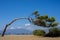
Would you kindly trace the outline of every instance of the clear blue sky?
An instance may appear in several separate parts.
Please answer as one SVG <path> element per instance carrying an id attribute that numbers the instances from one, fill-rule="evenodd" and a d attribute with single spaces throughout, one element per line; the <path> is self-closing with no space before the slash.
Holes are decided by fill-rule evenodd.
<path id="1" fill-rule="evenodd" d="M 48 14 L 50 16 L 54 16 L 55 17 L 57 22 L 60 22 L 60 0 L 0 0 L 0 29 L 4 27 L 6 23 L 7 24 L 8 23 L 15 18 L 24 17 L 26 17 L 32 14 L 32 12 L 35 12 L 33 11 L 38 10 L 41 15 Z M 21 26 L 21 28 L 24 24 L 29 23 L 29 22 L 25 20 L 26 21 L 22 20 L 24 21 L 21 20 L 20 21 L 16 21 L 13 25 L 10 26 Z"/>

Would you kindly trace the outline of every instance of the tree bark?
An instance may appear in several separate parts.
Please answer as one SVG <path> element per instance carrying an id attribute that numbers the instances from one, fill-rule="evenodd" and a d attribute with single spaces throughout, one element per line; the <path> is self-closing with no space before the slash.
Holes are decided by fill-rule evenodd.
<path id="1" fill-rule="evenodd" d="M 2 34 L 2 38 L 3 37 L 8 26 L 9 25 L 6 25 Z"/>

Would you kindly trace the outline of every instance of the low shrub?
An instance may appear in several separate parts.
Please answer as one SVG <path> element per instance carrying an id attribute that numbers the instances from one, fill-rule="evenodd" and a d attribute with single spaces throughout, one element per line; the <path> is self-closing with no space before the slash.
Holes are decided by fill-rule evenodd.
<path id="1" fill-rule="evenodd" d="M 33 33 L 33 35 L 40 36 L 45 36 L 45 31 L 41 30 L 34 30 Z"/>
<path id="2" fill-rule="evenodd" d="M 59 37 L 60 35 L 60 30 L 57 28 L 52 28 L 48 31 L 50 32 L 48 33 L 44 36 L 53 37 Z"/>

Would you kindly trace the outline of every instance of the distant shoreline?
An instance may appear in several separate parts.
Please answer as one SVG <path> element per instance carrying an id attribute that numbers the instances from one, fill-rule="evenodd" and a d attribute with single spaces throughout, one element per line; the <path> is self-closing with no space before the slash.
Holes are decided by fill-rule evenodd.
<path id="1" fill-rule="evenodd" d="M 33 35 L 3 35 L 6 36 L 35 36 Z"/>

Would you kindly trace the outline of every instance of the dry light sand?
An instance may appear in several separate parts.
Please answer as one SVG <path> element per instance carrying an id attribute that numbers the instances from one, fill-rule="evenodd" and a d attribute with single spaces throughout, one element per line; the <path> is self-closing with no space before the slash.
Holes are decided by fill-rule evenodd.
<path id="1" fill-rule="evenodd" d="M 4 37 L 0 37 L 0 40 L 60 40 L 60 37 L 53 37 L 55 38 L 49 37 L 41 37 L 30 35 L 5 35 Z"/>

